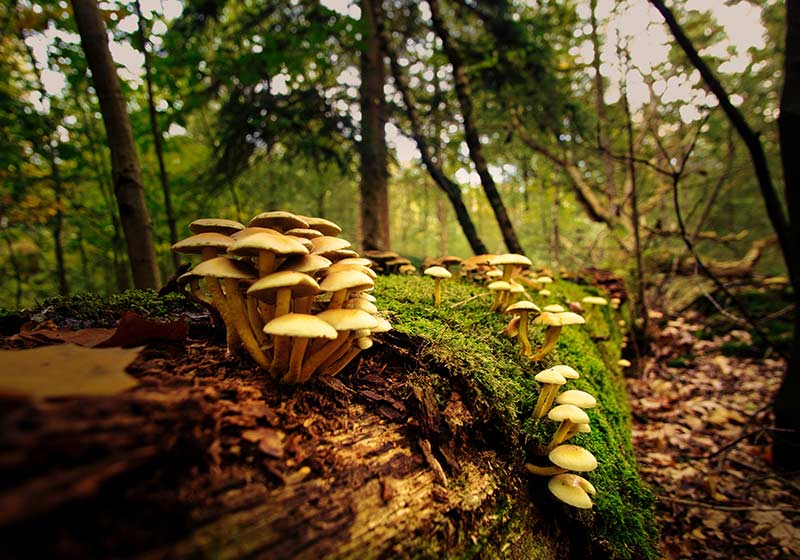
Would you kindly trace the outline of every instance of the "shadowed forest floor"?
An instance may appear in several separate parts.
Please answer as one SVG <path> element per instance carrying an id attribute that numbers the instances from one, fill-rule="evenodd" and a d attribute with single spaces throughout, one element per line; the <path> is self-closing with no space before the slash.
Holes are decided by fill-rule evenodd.
<path id="1" fill-rule="evenodd" d="M 704 337 L 704 317 L 697 315 L 666 322 L 653 346 L 655 354 L 647 358 L 642 378 L 627 380 L 634 420 L 633 438 L 642 476 L 658 495 L 657 514 L 665 557 L 672 559 L 800 558 L 800 491 L 798 480 L 781 477 L 771 469 L 769 451 L 771 417 L 768 408 L 779 386 L 785 363 L 778 357 L 761 359 L 731 355 L 731 348 L 747 348 L 751 342 L 749 332 L 733 331 L 723 336 Z"/>

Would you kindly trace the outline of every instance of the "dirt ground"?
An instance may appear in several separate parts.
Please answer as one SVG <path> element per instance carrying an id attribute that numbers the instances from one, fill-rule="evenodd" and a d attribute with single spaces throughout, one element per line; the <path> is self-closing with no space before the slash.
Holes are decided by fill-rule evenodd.
<path id="1" fill-rule="evenodd" d="M 666 322 L 653 346 L 655 355 L 645 359 L 642 377 L 628 380 L 634 419 L 633 437 L 643 476 L 658 494 L 657 514 L 665 557 L 671 559 L 733 559 L 800 558 L 800 475 L 779 475 L 771 468 L 769 446 L 772 434 L 769 406 L 779 386 L 785 363 L 779 357 L 759 359 L 726 356 L 723 350 L 725 343 L 748 343 L 750 335 L 743 331 L 733 331 L 726 335 L 703 340 L 696 335 L 703 330 L 700 316 Z"/>

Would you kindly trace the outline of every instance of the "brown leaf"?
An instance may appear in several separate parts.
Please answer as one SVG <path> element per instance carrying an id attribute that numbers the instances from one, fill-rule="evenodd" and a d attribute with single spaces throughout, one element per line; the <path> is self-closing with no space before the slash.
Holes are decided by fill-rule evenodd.
<path id="1" fill-rule="evenodd" d="M 109 339 L 95 345 L 96 348 L 115 347 L 115 346 L 124 347 L 140 346 L 147 342 L 154 340 L 183 341 L 188 337 L 188 325 L 185 320 L 181 319 L 167 323 L 143 318 L 132 312 L 127 312 L 122 315 L 116 331 Z"/>
<path id="2" fill-rule="evenodd" d="M 0 363 L 4 364 L 0 376 L 0 390 L 27 394 L 40 398 L 58 397 L 70 395 L 112 395 L 136 386 L 138 382 L 132 377 L 125 373 L 125 369 L 137 356 L 139 349 L 105 349 L 101 350 L 85 348 L 71 344 L 66 344 L 23 350 L 0 350 Z"/>
<path id="3" fill-rule="evenodd" d="M 88 347 L 92 347 L 110 338 L 114 334 L 114 329 L 100 328 L 89 328 L 80 330 L 64 329 L 41 329 L 37 330 L 20 332 L 18 336 L 21 338 L 31 340 L 42 343 L 70 343 Z"/>

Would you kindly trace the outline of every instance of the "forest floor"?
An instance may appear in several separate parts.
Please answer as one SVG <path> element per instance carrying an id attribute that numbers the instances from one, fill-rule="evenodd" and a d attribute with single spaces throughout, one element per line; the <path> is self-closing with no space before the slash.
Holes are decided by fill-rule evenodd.
<path id="1" fill-rule="evenodd" d="M 654 353 L 644 361 L 641 378 L 627 380 L 634 420 L 633 436 L 642 475 L 658 495 L 657 514 L 665 558 L 700 559 L 800 558 L 800 477 L 783 477 L 773 470 L 770 463 L 771 416 L 769 406 L 779 386 L 786 363 L 778 357 L 769 358 L 743 357 L 731 348 L 747 348 L 751 342 L 749 333 L 737 330 L 718 336 L 707 336 L 702 315 L 691 315 L 665 322 L 652 346 Z"/>

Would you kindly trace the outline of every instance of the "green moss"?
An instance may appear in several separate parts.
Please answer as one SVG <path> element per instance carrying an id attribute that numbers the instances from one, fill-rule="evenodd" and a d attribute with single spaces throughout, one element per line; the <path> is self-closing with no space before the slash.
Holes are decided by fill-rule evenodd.
<path id="1" fill-rule="evenodd" d="M 172 317 L 188 311 L 196 311 L 200 308 L 186 299 L 182 294 L 172 293 L 161 296 L 154 290 L 128 290 L 121 293 L 105 296 L 89 293 L 76 294 L 67 297 L 55 296 L 47 298 L 25 314 L 38 321 L 52 320 L 59 324 L 65 323 L 72 326 L 113 324 L 122 312 L 131 311 L 145 317 Z M 8 311 L 0 309 L 0 316 Z"/>
<path id="2" fill-rule="evenodd" d="M 604 330 L 604 341 L 592 341 L 588 326 L 564 327 L 555 350 L 541 362 L 534 364 L 520 356 L 518 344 L 499 333 L 510 317 L 489 312 L 490 296 L 469 299 L 487 292 L 483 288 L 466 282 L 453 281 L 443 284 L 443 301 L 440 309 L 431 306 L 433 284 L 428 278 L 390 276 L 381 278 L 376 292 L 378 308 L 387 311 L 395 329 L 422 341 L 414 354 L 436 367 L 431 376 L 441 379 L 426 381 L 435 387 L 456 382 L 465 387 L 474 409 L 482 413 L 484 425 L 496 431 L 500 440 L 494 443 L 496 450 L 521 469 L 527 453 L 534 453 L 546 446 L 556 426 L 551 421 L 532 421 L 530 417 L 539 389 L 532 377 L 539 371 L 556 364 L 569 364 L 581 373 L 581 378 L 570 382 L 570 388 L 586 390 L 598 397 L 599 407 L 589 411 L 593 433 L 578 435 L 573 442 L 589 449 L 598 458 L 599 468 L 587 476 L 598 489 L 595 509 L 589 513 L 567 509 L 566 514 L 585 526 L 599 555 L 614 558 L 656 558 L 658 537 L 653 518 L 654 497 L 639 479 L 630 434 L 630 411 L 621 372 L 616 364 L 623 335 L 617 329 L 618 312 L 607 307 L 596 309 L 593 329 Z M 562 303 L 598 292 L 594 289 L 557 280 L 550 288 L 553 294 L 546 303 Z M 535 349 L 543 341 L 543 330 L 532 326 L 531 340 Z M 467 302 L 452 309 L 452 303 Z M 532 455 L 531 460 L 542 460 Z"/>

